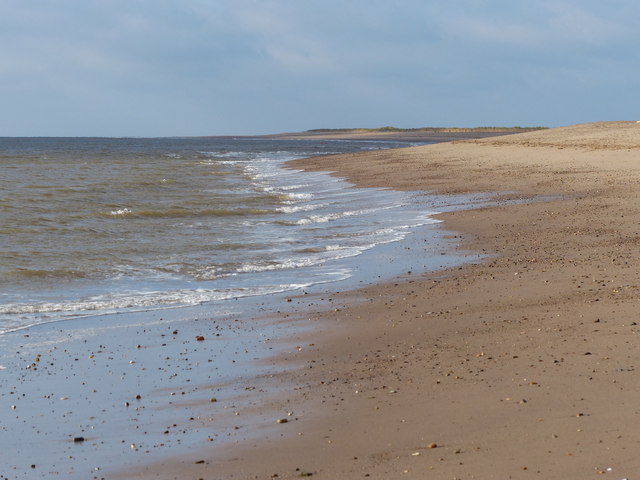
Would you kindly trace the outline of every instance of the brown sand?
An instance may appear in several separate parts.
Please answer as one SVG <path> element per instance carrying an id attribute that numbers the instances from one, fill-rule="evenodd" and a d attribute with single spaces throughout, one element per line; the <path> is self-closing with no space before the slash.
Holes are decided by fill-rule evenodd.
<path id="1" fill-rule="evenodd" d="M 358 185 L 445 192 L 519 192 L 511 195 L 562 195 L 552 201 L 495 207 L 441 215 L 447 229 L 464 238 L 462 247 L 484 250 L 495 255 L 482 263 L 424 276 L 408 275 L 396 282 L 332 296 L 333 309 L 308 313 L 314 299 L 299 298 L 300 316 L 308 316 L 319 327 L 313 335 L 298 340 L 302 349 L 281 360 L 299 368 L 272 380 L 289 386 L 278 405 L 264 405 L 290 421 L 270 427 L 267 440 L 223 449 L 211 448 L 127 474 L 129 478 L 290 479 L 308 475 L 324 479 L 376 478 L 381 479 L 540 479 L 639 478 L 640 414 L 640 381 L 636 370 L 640 365 L 640 276 L 636 261 L 640 256 L 640 122 L 616 122 L 582 125 L 506 137 L 297 161 L 296 167 L 334 171 Z"/>

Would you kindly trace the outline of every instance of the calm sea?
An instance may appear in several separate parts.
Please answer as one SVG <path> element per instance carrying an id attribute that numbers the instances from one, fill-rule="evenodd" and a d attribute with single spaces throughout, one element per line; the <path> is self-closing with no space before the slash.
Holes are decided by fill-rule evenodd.
<path id="1" fill-rule="evenodd" d="M 339 260 L 352 258 L 374 247 L 404 238 L 412 228 L 431 222 L 426 213 L 407 207 L 411 203 L 406 193 L 374 189 L 354 189 L 342 181 L 320 173 L 305 173 L 284 168 L 284 161 L 301 157 L 395 147 L 402 145 L 386 142 L 197 138 L 129 139 L 95 138 L 0 138 L 0 333 L 50 321 L 115 312 L 170 308 L 306 288 L 316 284 L 339 281 L 352 275 L 348 264 Z"/>

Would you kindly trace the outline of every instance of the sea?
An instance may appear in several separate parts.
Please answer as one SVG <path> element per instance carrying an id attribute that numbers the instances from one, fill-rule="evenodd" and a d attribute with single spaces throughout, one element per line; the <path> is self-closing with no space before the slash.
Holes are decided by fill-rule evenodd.
<path id="1" fill-rule="evenodd" d="M 411 193 L 380 189 L 358 189 L 326 173 L 311 173 L 287 168 L 286 162 L 297 158 L 411 146 L 416 143 L 380 141 L 320 140 L 284 140 L 269 138 L 0 138 L 0 335 L 38 324 L 123 312 L 147 311 L 223 302 L 230 299 L 306 290 L 316 285 L 343 281 L 354 276 L 353 259 L 377 247 L 402 240 L 418 227 L 436 223 L 431 214 L 437 211 L 438 200 L 416 202 Z"/>

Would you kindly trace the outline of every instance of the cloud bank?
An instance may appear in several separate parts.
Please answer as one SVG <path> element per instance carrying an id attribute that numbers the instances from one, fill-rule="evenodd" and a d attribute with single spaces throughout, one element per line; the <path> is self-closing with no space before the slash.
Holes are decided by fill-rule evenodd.
<path id="1" fill-rule="evenodd" d="M 371 0 L 307 2 L 288 0 L 127 0 L 36 0 L 30 1 L 0 0 L 0 88 L 2 92 L 0 135 L 65 135 L 136 136 L 254 134 L 327 127 L 396 125 L 400 126 L 559 125 L 599 120 L 636 118 L 632 103 L 639 66 L 636 60 L 640 34 L 634 24 L 640 13 L 640 4 L 623 0 L 610 4 L 587 0 L 526 2 L 473 0 L 450 2 L 403 0 L 394 3 Z"/>

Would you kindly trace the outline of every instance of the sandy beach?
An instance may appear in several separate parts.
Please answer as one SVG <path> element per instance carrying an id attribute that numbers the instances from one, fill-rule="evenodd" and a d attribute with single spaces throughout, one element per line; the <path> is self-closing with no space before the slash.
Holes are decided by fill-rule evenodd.
<path id="1" fill-rule="evenodd" d="M 294 478 L 465 479 L 544 479 L 639 478 L 640 462 L 637 457 L 640 386 L 635 370 L 640 362 L 638 312 L 640 295 L 637 187 L 640 180 L 640 122 L 610 122 L 574 126 L 500 137 L 295 161 L 292 167 L 335 172 L 356 185 L 449 193 L 492 192 L 502 205 L 441 215 L 444 227 L 462 250 L 487 253 L 486 260 L 427 275 L 408 273 L 394 282 L 324 297 L 302 296 L 290 300 L 294 310 L 276 321 L 307 321 L 315 328 L 289 340 L 291 349 L 266 363 L 289 368 L 268 380 L 282 387 L 282 395 L 251 407 L 267 413 L 270 425 L 260 439 L 219 448 L 215 446 L 126 472 L 119 478 L 206 479 Z"/>

